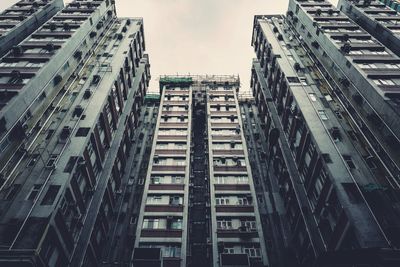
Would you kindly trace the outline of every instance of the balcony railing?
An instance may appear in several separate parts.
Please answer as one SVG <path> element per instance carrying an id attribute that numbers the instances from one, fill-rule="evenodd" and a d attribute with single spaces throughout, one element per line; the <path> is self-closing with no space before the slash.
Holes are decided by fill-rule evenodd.
<path id="1" fill-rule="evenodd" d="M 183 205 L 146 205 L 145 210 L 145 212 L 183 212 Z"/>
<path id="2" fill-rule="evenodd" d="M 246 206 L 240 205 L 217 205 L 216 208 L 216 212 L 232 212 L 230 213 L 254 212 L 254 207 L 249 205 L 244 205 Z"/>
<path id="3" fill-rule="evenodd" d="M 182 141 L 187 140 L 187 136 L 185 135 L 158 135 L 157 138 L 159 140 L 171 140 Z"/>
<path id="4" fill-rule="evenodd" d="M 149 237 L 166 238 L 170 237 L 174 238 L 178 238 L 182 237 L 182 230 L 180 229 L 142 229 L 141 233 L 141 237 Z"/>
<path id="5" fill-rule="evenodd" d="M 247 170 L 246 166 L 214 166 L 214 171 L 217 172 L 247 172 Z"/>
<path id="6" fill-rule="evenodd" d="M 215 190 L 226 191 L 250 191 L 250 187 L 249 184 L 214 184 L 215 188 Z"/>
<path id="7" fill-rule="evenodd" d="M 244 150 L 242 149 L 234 149 L 230 150 L 222 149 L 213 149 L 213 154 L 216 155 L 244 155 Z"/>
<path id="8" fill-rule="evenodd" d="M 218 238 L 239 238 L 243 239 L 256 238 L 258 237 L 258 231 L 255 229 L 247 229 L 243 230 L 239 228 L 237 229 L 217 229 L 217 234 Z"/>
<path id="9" fill-rule="evenodd" d="M 185 149 L 156 149 L 155 152 L 155 154 L 160 155 L 185 155 L 187 150 Z"/>
<path id="10" fill-rule="evenodd" d="M 228 140 L 228 141 L 233 140 L 241 140 L 241 136 L 239 135 L 212 135 L 212 139 L 215 140 L 221 141 Z"/>
<path id="11" fill-rule="evenodd" d="M 172 171 L 181 172 L 185 172 L 186 167 L 184 166 L 173 166 L 157 165 L 153 165 L 152 167 L 152 171 Z"/>
<path id="12" fill-rule="evenodd" d="M 149 190 L 179 190 L 183 191 L 185 187 L 185 185 L 183 184 L 150 184 L 149 186 Z"/>

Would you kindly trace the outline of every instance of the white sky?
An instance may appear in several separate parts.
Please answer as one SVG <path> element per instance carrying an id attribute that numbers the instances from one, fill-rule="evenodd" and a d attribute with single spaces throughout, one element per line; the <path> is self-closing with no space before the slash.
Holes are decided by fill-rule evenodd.
<path id="1" fill-rule="evenodd" d="M 129 17 L 144 17 L 146 49 L 150 59 L 152 79 L 151 90 L 158 90 L 158 75 L 171 74 L 240 74 L 243 89 L 248 91 L 252 58 L 255 57 L 251 44 L 252 25 L 254 15 L 269 14 L 286 14 L 288 0 L 116 0 L 118 16 Z M 18 0 L 0 0 L 0 10 L 6 9 Z M 337 5 L 337 0 L 331 0 L 332 4 Z"/>

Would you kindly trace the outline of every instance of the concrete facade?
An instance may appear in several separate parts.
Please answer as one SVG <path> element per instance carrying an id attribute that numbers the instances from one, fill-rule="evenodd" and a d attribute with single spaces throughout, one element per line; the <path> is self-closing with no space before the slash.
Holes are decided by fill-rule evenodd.
<path id="1" fill-rule="evenodd" d="M 56 100 L 58 95 L 68 86 L 75 71 L 91 53 L 91 49 L 96 45 L 98 39 L 106 30 L 115 14 L 115 8 L 110 1 L 95 1 L 84 3 L 77 1 L 71 3 L 58 13 L 22 42 L 16 46 L 5 56 L 0 61 L 2 73 L 0 84 L 1 107 L 0 112 L 0 154 L 2 158 L 15 149 L 16 144 L 20 144 L 25 137 L 35 132 L 34 128 L 42 123 L 41 119 L 52 109 L 51 103 Z M 8 65 L 11 61 L 15 65 Z"/>
<path id="2" fill-rule="evenodd" d="M 251 111 L 261 135 L 261 141 L 265 148 L 261 158 L 266 158 L 268 174 L 265 185 L 268 192 L 269 220 L 277 224 L 269 230 L 280 229 L 273 233 L 269 232 L 273 246 L 271 258 L 272 266 L 341 266 L 345 264 L 364 264 L 368 266 L 395 266 L 399 264 L 399 251 L 391 248 L 398 247 L 399 215 L 398 204 L 397 164 L 388 164 L 398 160 L 397 153 L 383 153 L 375 147 L 377 141 L 371 140 L 367 132 L 371 131 L 369 119 L 362 104 L 356 106 L 352 102 L 368 104 L 381 116 L 390 120 L 385 112 L 396 109 L 388 98 L 378 92 L 383 89 L 371 82 L 374 78 L 359 69 L 357 65 L 385 59 L 380 56 L 357 56 L 340 47 L 349 39 L 371 40 L 351 45 L 358 50 L 384 51 L 388 58 L 398 60 L 395 55 L 329 3 L 324 1 L 290 1 L 287 16 L 255 16 L 252 44 L 258 58 L 253 62 L 251 86 L 253 92 L 255 108 Z M 386 125 L 388 132 L 395 132 L 394 124 Z M 279 131 L 279 139 L 275 140 L 271 131 Z M 362 98 L 352 96 L 352 90 L 358 91 Z"/>
<path id="3" fill-rule="evenodd" d="M 368 32 L 396 54 L 398 56 L 400 56 L 400 51 L 399 47 L 400 43 L 400 16 L 397 11 L 390 8 L 390 4 L 388 1 L 387 6 L 383 3 L 381 1 L 357 2 L 345 0 L 340 0 L 338 3 L 338 8 Z"/>
<path id="4" fill-rule="evenodd" d="M 140 215 L 136 234 L 135 251 L 133 255 L 133 266 L 142 266 L 151 254 L 155 266 L 195 266 L 268 266 L 268 260 L 260 216 L 243 131 L 237 95 L 240 85 L 238 77 L 222 76 L 197 76 L 181 77 L 167 76 L 160 79 L 161 99 L 159 121 L 156 129 L 150 163 L 146 179 Z M 153 251 L 161 248 L 161 253 Z"/>
<path id="5" fill-rule="evenodd" d="M 12 109 L 29 107 L 32 112 L 23 129 L 27 134 L 21 136 L 19 141 L 23 146 L 8 158 L 1 158 L 5 164 L 3 170 L 4 179 L 0 193 L 0 266 L 100 266 L 114 215 L 118 210 L 117 205 L 121 198 L 120 192 L 127 186 L 124 174 L 126 166 L 130 166 L 131 149 L 137 149 L 133 142 L 141 130 L 142 107 L 150 79 L 148 56 L 144 52 L 145 48 L 143 22 L 141 18 L 116 18 L 114 3 L 106 1 L 73 1 L 19 45 L 21 54 L 4 56 L 0 62 L 5 62 L 11 58 L 21 61 L 43 62 L 42 66 L 35 68 L 27 84 L 17 84 L 19 92 L 1 111 L 5 118 L 18 117 L 21 112 L 10 113 Z M 18 69 L 23 77 L 27 68 Z M 3 83 L 0 87 L 7 88 L 11 85 Z M 48 51 L 42 53 L 36 49 Z"/>
<path id="6" fill-rule="evenodd" d="M 12 47 L 18 44 L 63 8 L 63 0 L 55 0 L 47 1 L 37 0 L 33 1 L 21 0 L 9 8 L 3 11 L 0 15 L 0 56 L 4 56 Z"/>

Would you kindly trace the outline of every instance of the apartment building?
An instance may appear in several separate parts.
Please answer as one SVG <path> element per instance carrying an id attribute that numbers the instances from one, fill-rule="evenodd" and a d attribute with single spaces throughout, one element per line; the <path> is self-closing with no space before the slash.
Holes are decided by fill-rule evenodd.
<path id="1" fill-rule="evenodd" d="M 394 5 L 392 1 L 387 1 L 386 4 L 380 1 L 354 1 L 340 0 L 338 3 L 338 8 L 369 33 L 377 39 L 384 45 L 391 50 L 398 56 L 400 56 L 400 49 L 398 48 L 400 43 L 400 17 L 396 9 L 398 4 Z M 389 6 L 393 6 L 394 10 Z M 388 64 L 389 68 L 392 64 Z"/>
<path id="2" fill-rule="evenodd" d="M 0 158 L 7 158 L 13 151 L 18 150 L 26 137 L 32 135 L 41 124 L 53 107 L 52 103 L 57 101 L 62 93 L 72 82 L 77 70 L 82 67 L 83 62 L 92 54 L 92 49 L 97 45 L 99 37 L 105 34 L 115 16 L 115 6 L 108 0 L 103 1 L 75 1 L 69 4 L 19 44 L 14 46 L 0 61 L 1 76 L 0 81 Z"/>
<path id="3" fill-rule="evenodd" d="M 128 182 L 125 173 L 126 166 L 131 166 L 133 151 L 138 149 L 135 141 L 143 130 L 143 118 L 142 107 L 150 78 L 148 57 L 144 52 L 145 48 L 143 22 L 140 18 L 116 18 L 114 3 L 108 0 L 73 1 L 0 60 L 0 64 L 8 62 L 18 62 L 15 66 L 1 65 L 2 75 L 1 85 L 3 106 L 1 112 L 3 124 L 2 136 L 13 140 L 17 149 L 11 154 L 3 151 L 2 183 L 0 193 L 0 266 L 99 266 L 102 262 L 102 257 L 114 215 L 123 213 L 119 208 L 122 189 L 129 198 Z"/>
<path id="4" fill-rule="evenodd" d="M 298 1 L 290 0 L 287 15 L 255 16 L 252 42 L 257 58 L 253 61 L 251 87 L 253 92 L 255 107 L 251 109 L 254 122 L 261 136 L 259 143 L 264 145 L 259 158 L 266 161 L 268 176 L 265 186 L 270 195 L 270 216 L 279 227 L 271 227 L 275 232 L 267 232 L 271 237 L 272 251 L 281 254 L 271 255 L 276 266 L 295 266 L 290 257 L 294 258 L 296 266 L 340 266 L 361 264 L 365 266 L 397 266 L 399 262 L 399 216 L 398 157 L 396 153 L 398 142 L 397 130 L 398 112 L 396 93 L 396 86 L 381 84 L 390 74 L 385 65 L 395 63 L 398 57 L 353 21 L 326 1 Z M 376 72 L 368 68 L 369 64 L 377 64 Z"/>
<path id="5" fill-rule="evenodd" d="M 44 23 L 61 10 L 64 4 L 62 0 L 52 0 L 48 1 L 38 0 L 22 0 L 0 13 L 0 56 L 4 56 L 11 48 L 19 43 L 37 29 Z"/>
<path id="6" fill-rule="evenodd" d="M 150 164 L 148 169 L 136 236 L 135 249 L 133 255 L 133 266 L 142 266 L 150 260 L 157 266 L 269 266 L 256 196 L 243 131 L 237 96 L 240 85 L 239 77 L 223 76 L 193 76 L 183 77 L 167 76 L 160 79 L 161 98 L 159 120 L 155 132 Z"/>
<path id="7" fill-rule="evenodd" d="M 384 3 L 384 4 L 393 9 L 397 11 L 400 11 L 399 1 L 395 0 L 380 0 L 380 2 Z"/>

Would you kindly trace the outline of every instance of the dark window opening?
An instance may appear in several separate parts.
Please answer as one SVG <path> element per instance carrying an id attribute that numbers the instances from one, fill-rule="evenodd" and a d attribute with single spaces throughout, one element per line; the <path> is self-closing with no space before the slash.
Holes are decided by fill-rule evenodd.
<path id="1" fill-rule="evenodd" d="M 52 205 L 54 201 L 61 186 L 57 185 L 51 185 L 47 191 L 41 203 L 41 205 Z"/>
<path id="2" fill-rule="evenodd" d="M 73 156 L 71 157 L 70 157 L 68 162 L 64 170 L 64 172 L 71 173 L 71 172 L 73 169 L 77 161 L 78 157 L 74 156 Z"/>
<path id="3" fill-rule="evenodd" d="M 86 137 L 88 134 L 90 130 L 90 128 L 86 127 L 81 127 L 77 130 L 76 135 L 76 137 Z"/>

